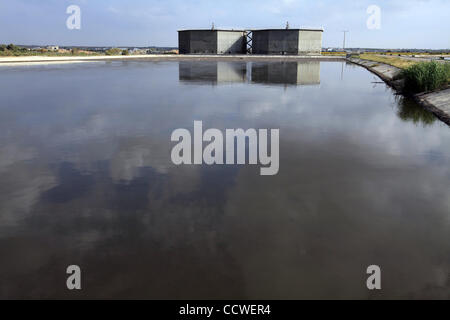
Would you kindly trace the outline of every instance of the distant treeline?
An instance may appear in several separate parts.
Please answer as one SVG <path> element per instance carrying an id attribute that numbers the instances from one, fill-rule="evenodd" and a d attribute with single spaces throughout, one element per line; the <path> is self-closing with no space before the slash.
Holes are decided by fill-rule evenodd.
<path id="1" fill-rule="evenodd" d="M 9 45 L 3 44 L 1 44 L 0 47 L 0 55 L 4 56 L 15 55 L 21 55 L 29 51 L 27 48 L 20 47 L 13 44 L 7 44 Z"/>
<path id="2" fill-rule="evenodd" d="M 100 55 L 104 54 L 108 55 L 151 54 L 160 54 L 169 53 L 173 54 L 176 49 L 167 47 L 120 47 L 122 48 L 114 47 L 83 47 L 79 46 L 75 47 L 66 46 L 62 47 L 56 46 L 43 47 L 29 46 L 20 46 L 12 44 L 0 44 L 0 56 L 38 56 L 42 55 L 47 56 L 79 56 Z"/>
<path id="3" fill-rule="evenodd" d="M 19 46 L 12 44 L 0 44 L 0 56 L 43 56 L 41 55 L 48 56 L 70 56 L 74 55 L 79 56 L 95 55 L 99 53 L 84 51 L 80 50 L 76 48 L 70 49 L 61 49 L 31 48 L 23 46 Z"/>

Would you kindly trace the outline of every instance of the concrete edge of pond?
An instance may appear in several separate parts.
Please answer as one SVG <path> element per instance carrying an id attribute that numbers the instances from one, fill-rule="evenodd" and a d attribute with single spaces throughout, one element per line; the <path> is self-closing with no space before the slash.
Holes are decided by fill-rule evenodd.
<path id="1" fill-rule="evenodd" d="M 424 108 L 436 115 L 441 121 L 450 126 L 450 88 L 445 88 L 433 92 L 416 94 L 411 96 L 415 101 Z M 356 64 L 365 68 L 380 77 L 381 79 L 398 92 L 401 93 L 403 86 L 403 80 L 396 80 L 395 77 L 400 71 L 400 69 L 396 67 L 382 63 L 356 58 L 347 58 L 347 61 Z"/>
<path id="2" fill-rule="evenodd" d="M 232 60 L 255 61 L 269 61 L 274 60 L 281 61 L 310 60 L 333 61 L 346 59 L 342 56 L 324 56 L 320 55 L 314 56 L 274 55 L 184 55 L 166 54 L 164 55 L 158 55 L 114 56 L 62 56 L 58 57 L 40 56 L 3 57 L 0 57 L 0 65 L 23 64 L 37 64 L 65 62 L 65 63 L 74 62 L 101 61 L 109 61 L 114 60 L 118 61 L 135 60 L 142 60 L 142 59 L 159 61 L 184 60 L 216 60 L 223 60 L 228 61 Z"/>

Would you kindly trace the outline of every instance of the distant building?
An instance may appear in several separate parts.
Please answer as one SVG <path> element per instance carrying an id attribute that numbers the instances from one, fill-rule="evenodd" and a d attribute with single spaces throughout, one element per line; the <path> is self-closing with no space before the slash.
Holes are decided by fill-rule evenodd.
<path id="1" fill-rule="evenodd" d="M 132 48 L 134 49 L 129 50 L 129 53 L 133 55 L 142 55 L 147 54 L 147 49 L 136 48 Z"/>
<path id="2" fill-rule="evenodd" d="M 255 54 L 274 54 L 303 55 L 320 54 L 322 49 L 322 39 L 323 29 L 266 29 L 264 30 L 252 30 L 252 36 L 253 40 L 252 47 L 252 52 Z"/>
<path id="3" fill-rule="evenodd" d="M 179 39 L 179 54 L 242 54 L 246 53 L 246 33 L 242 30 L 219 30 L 211 29 L 209 30 L 184 30 L 178 31 Z"/>
<path id="4" fill-rule="evenodd" d="M 57 51 L 59 50 L 59 46 L 47 46 L 46 49 L 50 51 Z"/>

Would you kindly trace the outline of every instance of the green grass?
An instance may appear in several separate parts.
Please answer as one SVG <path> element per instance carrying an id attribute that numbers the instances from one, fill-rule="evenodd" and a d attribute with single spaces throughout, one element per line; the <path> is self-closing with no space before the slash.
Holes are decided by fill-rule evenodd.
<path id="1" fill-rule="evenodd" d="M 398 68 L 403 69 L 407 68 L 417 63 L 416 61 L 406 60 L 408 59 L 403 59 L 399 57 L 389 56 L 384 56 L 373 54 L 372 54 L 365 53 L 360 55 L 360 58 L 366 60 L 383 63 L 394 66 Z"/>
<path id="2" fill-rule="evenodd" d="M 408 92 L 415 93 L 432 91 L 443 87 L 447 86 L 450 81 L 450 63 L 438 63 L 433 61 L 431 62 L 422 62 L 412 65 L 401 71 L 400 75 L 405 81 L 404 89 Z"/>
<path id="3" fill-rule="evenodd" d="M 450 63 L 442 63 L 433 61 L 427 62 L 421 62 L 413 61 L 394 56 L 390 56 L 375 54 L 366 54 L 368 53 L 359 55 L 361 59 L 392 65 L 402 70 L 394 79 L 405 79 L 404 91 L 411 93 L 416 93 L 433 91 L 447 86 L 450 82 Z"/>
<path id="4" fill-rule="evenodd" d="M 346 56 L 346 52 L 331 52 L 323 51 L 322 50 L 321 55 L 326 56 L 344 56 L 344 57 Z"/>

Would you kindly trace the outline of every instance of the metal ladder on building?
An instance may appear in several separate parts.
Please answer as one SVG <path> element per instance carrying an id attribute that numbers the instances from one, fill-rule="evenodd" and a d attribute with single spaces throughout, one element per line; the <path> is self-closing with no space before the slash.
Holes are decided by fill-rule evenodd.
<path id="1" fill-rule="evenodd" d="M 253 38 L 252 40 L 253 35 L 251 30 L 247 30 L 246 32 L 245 30 L 246 44 L 246 50 L 247 54 L 252 54 L 253 48 L 252 49 L 252 44 Z"/>

